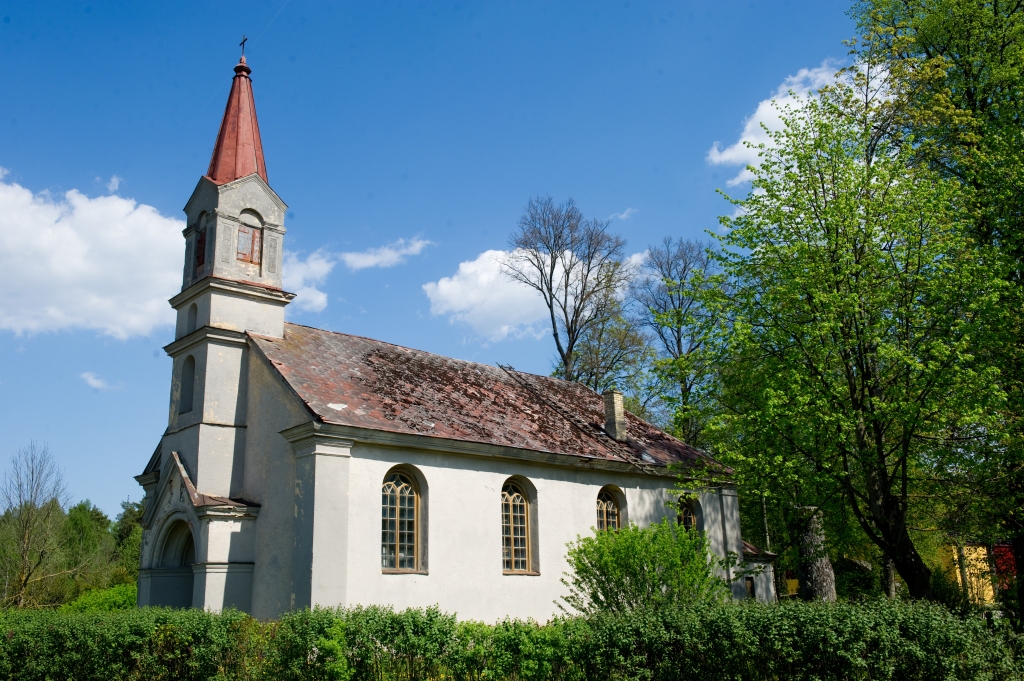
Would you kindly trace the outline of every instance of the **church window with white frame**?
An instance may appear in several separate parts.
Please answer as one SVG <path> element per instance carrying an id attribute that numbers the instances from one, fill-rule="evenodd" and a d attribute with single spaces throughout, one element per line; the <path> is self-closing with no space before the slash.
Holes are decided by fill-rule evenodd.
<path id="1" fill-rule="evenodd" d="M 385 570 L 397 570 L 416 571 L 418 567 L 418 536 L 419 497 L 415 484 L 409 476 L 400 472 L 395 472 L 388 475 L 382 486 L 382 524 L 381 567 Z"/>
<path id="2" fill-rule="evenodd" d="M 598 494 L 596 506 L 597 514 L 597 530 L 615 530 L 620 529 L 620 511 L 618 502 L 612 492 L 607 489 L 602 489 Z"/>
<path id="3" fill-rule="evenodd" d="M 503 486 L 501 495 L 502 507 L 502 524 L 503 570 L 510 573 L 530 571 L 531 559 L 530 552 L 529 501 L 522 488 L 517 483 L 510 481 Z"/>

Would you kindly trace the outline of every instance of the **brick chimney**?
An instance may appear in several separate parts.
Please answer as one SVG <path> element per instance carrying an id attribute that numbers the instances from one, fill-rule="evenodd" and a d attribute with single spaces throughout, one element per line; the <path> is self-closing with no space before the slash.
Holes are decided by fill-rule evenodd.
<path id="1" fill-rule="evenodd" d="M 625 417 L 625 411 L 623 405 L 623 396 L 621 392 L 613 389 L 604 392 L 603 394 L 605 413 L 605 424 L 604 428 L 608 435 L 617 441 L 622 442 L 626 441 L 627 437 L 627 431 Z"/>

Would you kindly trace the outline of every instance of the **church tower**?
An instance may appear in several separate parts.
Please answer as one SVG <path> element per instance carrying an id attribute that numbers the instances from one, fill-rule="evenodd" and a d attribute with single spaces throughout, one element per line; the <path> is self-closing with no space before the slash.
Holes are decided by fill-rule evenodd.
<path id="1" fill-rule="evenodd" d="M 207 173 L 199 181 L 185 207 L 186 221 L 182 291 L 168 301 L 177 313 L 174 341 L 164 348 L 173 360 L 168 427 L 144 474 L 136 478 L 147 490 L 139 590 L 139 604 L 248 609 L 254 556 L 252 542 L 258 506 L 245 500 L 244 471 L 246 442 L 249 345 L 246 333 L 283 338 L 285 307 L 295 295 L 283 291 L 281 273 L 286 205 L 269 185 L 248 66 L 243 55 L 234 69 L 233 81 Z"/>
<path id="2" fill-rule="evenodd" d="M 231 498 L 241 495 L 245 434 L 248 345 L 244 333 L 283 337 L 284 309 L 293 296 L 281 290 L 281 265 L 286 205 L 269 186 L 250 77 L 251 71 L 243 56 L 237 65 L 207 174 L 201 178 L 186 205 L 185 252 L 182 291 L 169 301 L 177 313 L 175 341 L 166 348 L 175 361 L 169 412 L 169 431 L 191 431 L 178 450 L 187 469 L 194 475 L 193 484 L 205 493 Z"/>

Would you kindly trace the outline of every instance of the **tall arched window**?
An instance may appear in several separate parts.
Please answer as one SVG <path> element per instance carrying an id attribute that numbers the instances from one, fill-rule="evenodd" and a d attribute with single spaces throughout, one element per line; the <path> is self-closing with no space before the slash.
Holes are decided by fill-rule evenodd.
<path id="1" fill-rule="evenodd" d="M 597 509 L 597 524 L 596 526 L 598 530 L 616 530 L 620 528 L 620 514 L 618 502 L 610 491 L 606 489 L 602 489 L 597 498 L 596 511 Z"/>
<path id="2" fill-rule="evenodd" d="M 197 326 L 197 319 L 198 313 L 197 304 L 193 303 L 189 308 L 187 313 L 186 334 L 189 334 L 195 331 Z"/>
<path id="3" fill-rule="evenodd" d="M 402 473 L 391 473 L 385 480 L 382 486 L 382 528 L 381 569 L 406 570 L 414 571 L 418 569 L 418 544 L 417 540 L 418 496 L 416 488 L 410 477 Z"/>
<path id="4" fill-rule="evenodd" d="M 503 570 L 507 572 L 529 572 L 531 563 L 529 533 L 529 500 L 519 484 L 509 481 L 503 486 L 501 495 L 502 509 Z"/>
<path id="5" fill-rule="evenodd" d="M 189 355 L 185 359 L 182 366 L 180 382 L 179 414 L 189 412 L 193 409 L 193 404 L 195 377 L 195 361 L 193 356 Z"/>

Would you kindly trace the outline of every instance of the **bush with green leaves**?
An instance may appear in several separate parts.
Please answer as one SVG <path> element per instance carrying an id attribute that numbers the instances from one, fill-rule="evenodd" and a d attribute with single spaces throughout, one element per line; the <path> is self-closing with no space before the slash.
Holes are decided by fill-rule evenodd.
<path id="1" fill-rule="evenodd" d="M 761 681 L 840 679 L 882 681 L 1000 681 L 1024 678 L 1020 639 L 977 618 L 960 618 L 938 604 L 874 599 L 855 603 L 790 602 L 778 605 L 724 602 L 556 618 L 547 624 L 508 620 L 493 625 L 461 621 L 434 608 L 397 611 L 386 607 L 301 611 L 264 623 L 241 613 L 151 608 L 104 612 L 0 611 L 0 680 L 33 681 L 73 679 L 81 681 L 212 679 L 218 681 L 402 681 L 414 679 L 541 681 L 644 679 L 650 681 L 703 678 Z"/>
<path id="2" fill-rule="evenodd" d="M 122 584 L 106 589 L 95 589 L 84 593 L 72 602 L 62 605 L 60 610 L 70 612 L 90 612 L 132 609 L 137 606 L 137 586 L 133 584 Z"/>
<path id="3" fill-rule="evenodd" d="M 660 523 L 641 528 L 635 525 L 615 531 L 600 531 L 569 544 L 567 558 L 572 574 L 561 580 L 570 590 L 563 600 L 571 609 L 584 614 L 603 612 L 621 613 L 640 608 L 663 608 L 686 604 L 692 605 L 722 601 L 730 594 L 726 584 L 716 573 L 718 562 L 710 553 L 705 536 L 700 532 L 684 529 L 666 518 Z"/>

